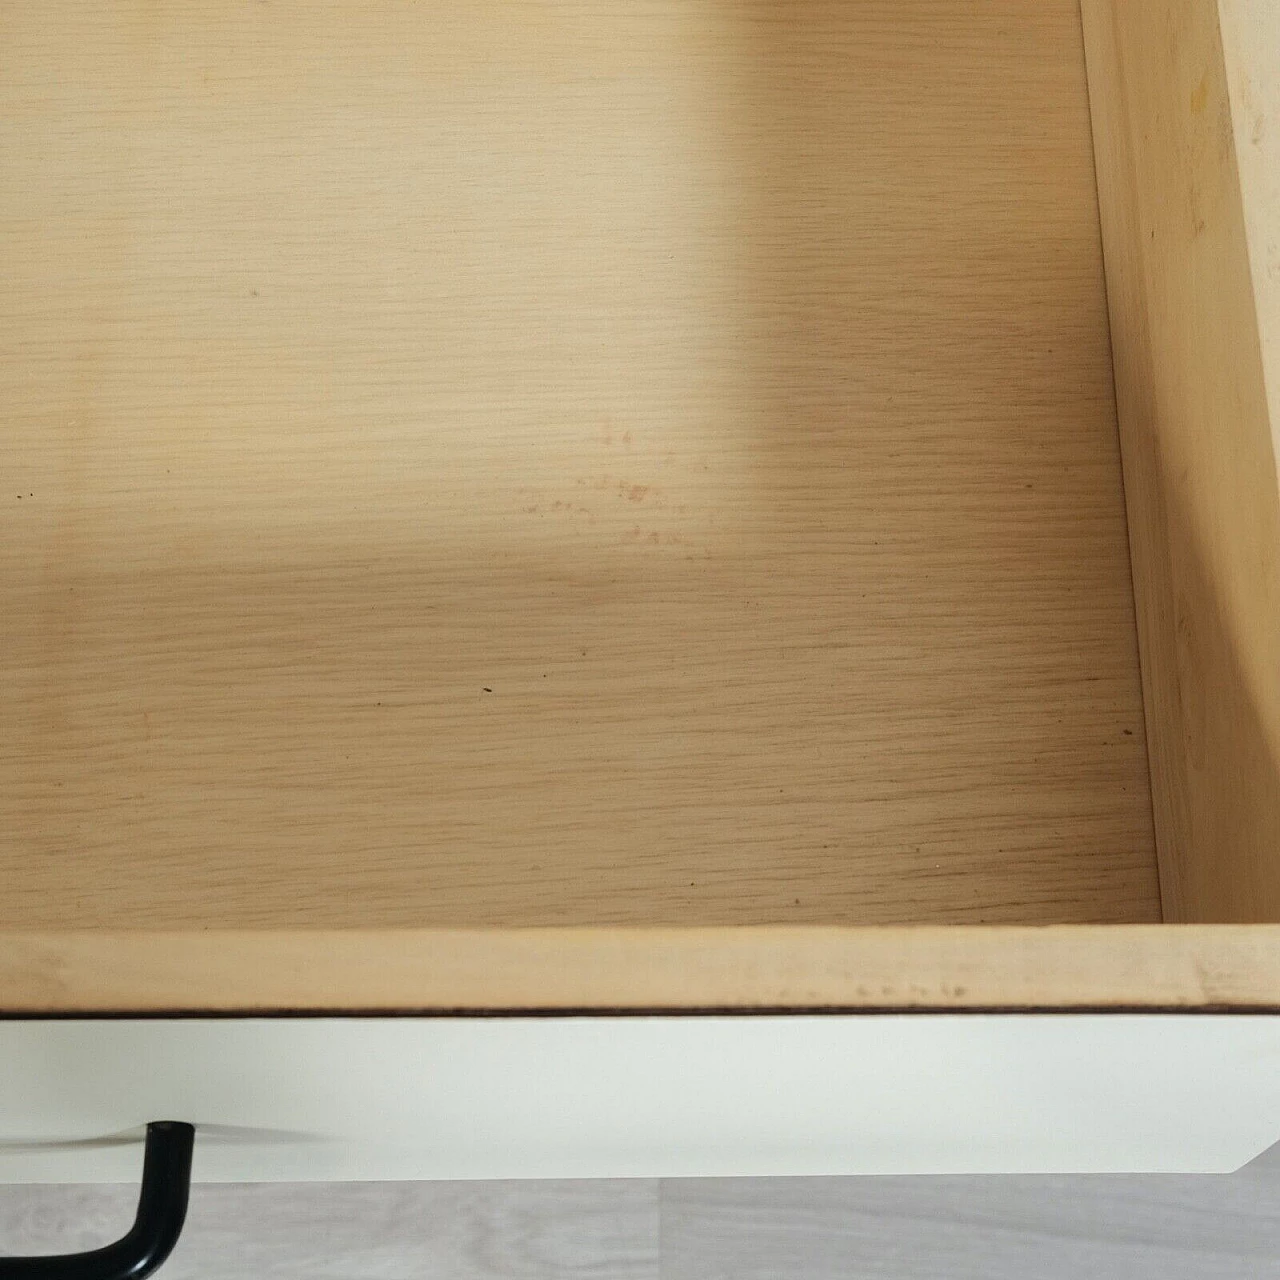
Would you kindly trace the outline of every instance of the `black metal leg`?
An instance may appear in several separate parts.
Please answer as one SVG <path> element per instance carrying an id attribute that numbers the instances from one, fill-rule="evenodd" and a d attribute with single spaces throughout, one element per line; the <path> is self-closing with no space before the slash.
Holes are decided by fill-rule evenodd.
<path id="1" fill-rule="evenodd" d="M 60 1256 L 0 1257 L 0 1280 L 141 1280 L 159 1267 L 171 1253 L 182 1231 L 188 1206 L 195 1127 L 182 1122 L 162 1121 L 147 1125 L 143 1171 L 137 1215 L 130 1231 L 117 1242 L 94 1251 Z"/>

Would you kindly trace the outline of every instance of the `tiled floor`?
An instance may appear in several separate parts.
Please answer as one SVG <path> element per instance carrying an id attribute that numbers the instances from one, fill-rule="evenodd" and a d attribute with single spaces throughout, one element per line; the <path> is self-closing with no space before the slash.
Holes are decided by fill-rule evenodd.
<path id="1" fill-rule="evenodd" d="M 1259 1280 L 1280 1277 L 1280 1152 L 1280 1147 L 1231 1177 L 924 1178 L 516 1183 L 312 1184 L 196 1187 L 184 1240 L 162 1274 L 166 1280 L 642 1280 L 944 1280 Z M 88 1248 L 122 1232 L 132 1217 L 135 1187 L 0 1187 L 0 1253 Z"/>

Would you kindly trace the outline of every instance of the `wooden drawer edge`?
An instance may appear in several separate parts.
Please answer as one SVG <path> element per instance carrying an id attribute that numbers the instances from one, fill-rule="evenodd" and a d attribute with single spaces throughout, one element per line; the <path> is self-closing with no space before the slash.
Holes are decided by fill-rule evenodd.
<path id="1" fill-rule="evenodd" d="M 12 1016 L 130 1013 L 404 1013 L 533 1011 L 1122 1009 L 1153 1010 L 1280 1010 L 1280 925 L 1160 925 L 1152 926 L 950 927 L 543 928 L 539 929 L 0 933 L 0 1013 Z"/>

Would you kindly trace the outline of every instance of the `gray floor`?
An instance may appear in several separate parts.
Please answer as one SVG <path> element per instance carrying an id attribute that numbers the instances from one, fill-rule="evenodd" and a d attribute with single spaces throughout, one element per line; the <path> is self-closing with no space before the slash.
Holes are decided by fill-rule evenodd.
<path id="1" fill-rule="evenodd" d="M 312 1184 L 196 1187 L 186 1234 L 162 1275 L 168 1280 L 646 1280 L 849 1280 L 1213 1280 L 1280 1276 L 1280 1151 L 1280 1146 L 1231 1177 L 918 1178 L 524 1183 Z M 0 1253 L 90 1248 L 120 1233 L 132 1218 L 133 1187 L 0 1187 Z"/>

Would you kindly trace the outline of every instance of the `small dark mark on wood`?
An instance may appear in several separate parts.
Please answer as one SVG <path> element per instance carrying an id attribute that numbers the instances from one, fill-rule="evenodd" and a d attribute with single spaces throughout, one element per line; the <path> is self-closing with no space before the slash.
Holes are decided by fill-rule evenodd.
<path id="1" fill-rule="evenodd" d="M 483 687 L 483 691 L 487 693 L 492 693 L 492 687 Z"/>
<path id="2" fill-rule="evenodd" d="M 1125 736 L 1133 736 L 1133 730 L 1129 729 L 1124 729 L 1123 732 Z"/>

